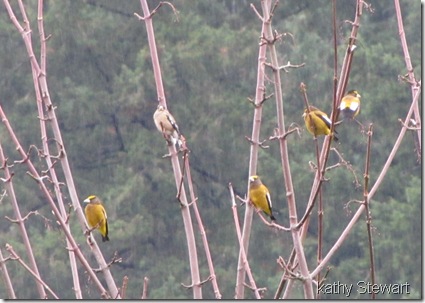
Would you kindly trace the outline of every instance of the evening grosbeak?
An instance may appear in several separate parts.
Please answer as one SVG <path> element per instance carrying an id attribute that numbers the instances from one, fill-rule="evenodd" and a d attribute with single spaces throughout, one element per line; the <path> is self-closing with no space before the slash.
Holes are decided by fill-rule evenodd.
<path id="1" fill-rule="evenodd" d="M 107 215 L 105 209 L 102 204 L 101 200 L 95 195 L 91 195 L 84 200 L 84 203 L 87 203 L 85 210 L 85 215 L 90 228 L 95 228 L 99 230 L 102 236 L 102 242 L 109 241 L 108 232 L 108 228 Z"/>
<path id="2" fill-rule="evenodd" d="M 321 111 L 313 106 L 309 106 L 309 112 L 306 108 L 302 116 L 303 116 L 307 130 L 315 137 L 322 135 L 331 135 L 331 121 L 327 115 L 327 114 Z M 338 138 L 334 135 L 331 136 L 338 142 Z M 335 134 L 337 132 L 334 130 Z"/>
<path id="3" fill-rule="evenodd" d="M 339 109 L 344 119 L 352 119 L 359 114 L 360 110 L 360 101 L 361 95 L 355 90 L 351 90 L 342 98 Z"/>
<path id="4" fill-rule="evenodd" d="M 271 218 L 272 221 L 276 220 L 272 213 L 272 204 L 268 188 L 264 185 L 258 176 L 254 175 L 249 178 L 249 199 L 253 204 L 256 208 L 260 209 Z"/>

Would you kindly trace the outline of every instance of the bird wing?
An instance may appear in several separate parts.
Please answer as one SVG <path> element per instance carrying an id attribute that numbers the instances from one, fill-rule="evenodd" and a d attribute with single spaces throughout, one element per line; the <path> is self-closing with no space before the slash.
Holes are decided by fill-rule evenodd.
<path id="1" fill-rule="evenodd" d="M 343 110 L 347 108 L 348 108 L 352 111 L 356 111 L 358 108 L 360 104 L 360 100 L 353 96 L 349 95 L 347 96 L 346 96 L 341 100 L 340 109 Z"/>
<path id="2" fill-rule="evenodd" d="M 105 218 L 106 219 L 107 219 L 107 215 L 105 210 L 103 206 L 102 207 L 102 211 Z"/>
<path id="3" fill-rule="evenodd" d="M 177 124 L 173 116 L 169 113 L 168 114 L 167 112 L 166 117 L 168 121 L 171 125 L 173 128 L 174 129 L 176 130 L 178 134 L 180 134 L 178 125 Z"/>
<path id="4" fill-rule="evenodd" d="M 324 113 L 320 111 L 317 111 L 316 115 L 330 128 L 332 123 L 328 116 Z"/>
<path id="5" fill-rule="evenodd" d="M 106 233 L 105 234 L 107 238 L 108 235 L 108 223 L 106 219 L 104 220 L 106 220 L 105 223 L 105 229 Z"/>
<path id="6" fill-rule="evenodd" d="M 357 100 L 353 100 L 349 105 L 350 110 L 354 112 L 359 108 L 360 104 Z"/>
<path id="7" fill-rule="evenodd" d="M 272 210 L 272 203 L 271 198 L 269 192 L 266 192 L 266 197 L 269 209 L 270 209 L 270 213 Z"/>
<path id="8" fill-rule="evenodd" d="M 107 237 L 108 233 L 108 226 L 107 215 L 105 210 L 103 206 L 102 205 L 102 210 L 105 220 L 105 230 L 106 232 L 105 234 Z"/>

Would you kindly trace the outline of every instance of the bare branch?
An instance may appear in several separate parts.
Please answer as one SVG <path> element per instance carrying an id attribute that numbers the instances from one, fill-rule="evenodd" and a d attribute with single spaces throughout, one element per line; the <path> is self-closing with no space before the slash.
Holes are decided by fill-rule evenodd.
<path id="1" fill-rule="evenodd" d="M 327 277 L 329 273 L 332 269 L 332 267 L 330 266 L 328 266 L 324 276 L 323 277 L 318 284 L 317 287 L 320 288 L 323 283 L 327 280 Z"/>
<path id="2" fill-rule="evenodd" d="M 408 130 L 417 131 L 422 129 L 421 126 L 415 126 L 418 124 L 415 120 L 411 119 L 410 118 L 410 123 L 409 125 L 405 124 L 405 123 L 402 119 L 398 119 L 398 120 L 402 125 L 404 127 Z"/>
<path id="3" fill-rule="evenodd" d="M 370 160 L 371 148 L 371 144 L 373 132 L 372 133 L 373 125 L 374 124 L 370 124 L 369 127 L 368 134 L 367 132 L 368 138 L 365 166 L 364 179 L 364 202 L 366 213 L 366 221 L 368 238 L 369 248 L 370 261 L 371 283 L 375 285 L 375 266 L 374 255 L 373 242 L 371 224 L 372 219 L 371 214 L 369 207 L 368 190 L 369 182 Z M 372 292 L 371 298 L 374 299 L 376 298 L 376 293 Z"/>
<path id="4" fill-rule="evenodd" d="M 283 134 L 280 135 L 279 133 L 279 129 L 277 128 L 274 129 L 274 135 L 269 137 L 269 139 L 267 139 L 271 141 L 276 140 L 286 139 L 287 136 L 295 132 L 295 130 L 300 137 L 301 128 L 295 123 L 293 123 L 289 126 L 288 131 L 287 131 Z"/>
<path id="5" fill-rule="evenodd" d="M 263 298 L 263 294 L 267 291 L 267 288 L 266 287 L 258 288 L 254 288 L 248 284 L 247 283 L 243 283 L 244 286 L 254 292 L 258 292 L 260 296 L 260 298 Z"/>
<path id="6" fill-rule="evenodd" d="M 275 66 L 270 63 L 265 63 L 265 65 L 269 67 L 274 71 L 279 70 L 283 70 L 287 73 L 289 72 L 288 68 L 299 68 L 305 66 L 305 63 L 303 63 L 296 65 L 291 64 L 289 60 L 286 65 L 279 66 Z"/>
<path id="7" fill-rule="evenodd" d="M 264 102 L 271 98 L 274 94 L 273 93 L 267 96 L 266 97 L 264 92 L 263 98 L 260 102 L 256 103 L 253 99 L 249 98 L 246 99 L 255 107 L 258 108 L 262 106 Z"/>
<path id="8" fill-rule="evenodd" d="M 336 165 L 345 167 L 353 174 L 354 178 L 355 188 L 357 188 L 361 187 L 361 185 L 356 174 L 354 169 L 350 162 L 346 161 L 343 157 L 343 156 L 336 148 L 332 147 L 331 150 L 335 152 L 337 155 L 339 159 L 339 163 Z M 325 169 L 328 170 L 332 168 L 330 167 L 328 168 Z"/>
<path id="9" fill-rule="evenodd" d="M 183 154 L 184 168 L 185 172 L 186 170 L 187 181 L 190 197 L 192 201 L 188 204 L 193 207 L 192 208 L 195 215 L 199 230 L 201 236 L 205 251 L 208 266 L 210 273 L 210 280 L 213 286 L 215 297 L 217 299 L 221 299 L 222 296 L 219 289 L 217 281 L 214 267 L 206 233 L 204 226 L 198 207 L 197 201 L 199 197 L 195 197 L 195 190 L 194 190 L 190 167 L 189 154 L 186 148 Z M 184 149 L 187 146 L 184 144 Z"/>
<path id="10" fill-rule="evenodd" d="M 6 219 L 12 223 L 20 223 L 25 221 L 32 215 L 38 215 L 38 211 L 30 211 L 25 217 L 18 219 L 11 219 L 10 217 L 6 216 L 5 217 Z"/>
<path id="11" fill-rule="evenodd" d="M 128 284 L 128 280 L 129 280 L 128 276 L 124 276 L 123 279 L 121 290 L 121 298 L 124 299 L 126 298 L 126 293 Z"/>
<path id="12" fill-rule="evenodd" d="M 13 258 L 12 260 L 15 260 L 19 262 L 23 267 L 25 269 L 40 283 L 41 283 L 46 290 L 56 299 L 60 299 L 58 297 L 48 285 L 41 279 L 39 275 L 32 270 L 19 256 L 13 249 L 13 248 L 10 244 L 6 244 L 6 250 L 10 253 Z"/>
<path id="13" fill-rule="evenodd" d="M 31 268 L 35 274 L 39 276 L 39 272 L 30 241 L 25 224 L 24 223 L 25 219 L 23 219 L 21 214 L 20 209 L 15 192 L 14 187 L 12 180 L 13 173 L 9 172 L 9 167 L 6 165 L 7 159 L 4 154 L 0 143 L 0 162 L 3 163 L 4 179 L 9 181 L 4 184 L 5 190 L 2 196 L 2 200 L 7 191 L 10 198 L 10 202 L 12 206 L 14 214 L 17 219 L 20 233 L 24 244 Z M 39 293 L 40 298 L 44 298 L 47 296 L 44 287 L 41 283 L 36 280 L 37 289 Z M 4 117 L 2 117 L 2 121 L 7 124 L 7 119 Z M 0 115 L 1 117 L 2 110 L 0 106 Z M 28 213 L 27 217 L 30 215 Z"/>
<path id="14" fill-rule="evenodd" d="M 288 68 L 299 68 L 305 66 L 305 63 L 297 64 L 294 65 L 289 62 L 291 61 L 288 61 L 286 65 L 280 66 L 279 65 L 278 69 L 282 69 L 286 72 L 288 73 L 289 72 Z"/>
<path id="15" fill-rule="evenodd" d="M 7 291 L 8 295 L 8 299 L 16 299 L 16 297 L 12 282 L 11 281 L 8 270 L 6 264 L 7 261 L 12 259 L 9 257 L 5 258 L 3 257 L 1 249 L 0 250 L 0 263 L 1 273 L 3 277 Z"/>
<path id="16" fill-rule="evenodd" d="M 251 3 L 250 6 L 253 10 L 254 12 L 261 21 L 262 22 L 264 22 L 264 19 L 263 18 L 256 8 L 254 4 Z"/>
<path id="17" fill-rule="evenodd" d="M 140 298 L 144 299 L 147 299 L 148 292 L 148 288 L 149 280 L 147 277 L 144 277 L 144 281 L 143 286 L 142 297 Z"/>
<path id="18" fill-rule="evenodd" d="M 10 173 L 10 177 L 9 175 L 8 178 L 0 178 L 0 182 L 1 181 L 4 183 L 9 183 L 11 182 L 14 175 L 14 173 Z"/>
<path id="19" fill-rule="evenodd" d="M 234 222 L 239 245 L 240 247 L 240 257 L 242 260 L 240 264 L 241 267 L 238 266 L 238 274 L 242 271 L 247 274 L 252 288 L 254 291 L 256 298 L 260 300 L 261 296 L 257 288 L 256 283 L 252 275 L 248 260 L 247 259 L 243 241 L 243 237 L 241 234 L 239 219 L 237 212 L 236 206 L 235 197 L 232 184 L 229 182 L 228 187 L 230 192 L 232 208 Z M 242 295 L 237 291 L 243 291 L 237 288 L 236 289 L 235 297 L 239 297 Z M 243 282 L 241 282 L 240 286 L 244 286 L 246 284 Z M 249 208 L 247 203 L 246 209 Z"/>
<path id="20" fill-rule="evenodd" d="M 289 263 L 288 265 L 280 255 L 278 259 L 277 258 L 277 263 L 278 263 L 280 267 L 284 269 L 284 274 L 286 279 L 293 279 L 297 278 L 298 274 L 293 271 L 293 270 L 289 268 Z M 290 275 L 287 275 L 288 274 Z"/>
<path id="21" fill-rule="evenodd" d="M 165 4 L 166 5 L 170 6 L 172 9 L 177 21 L 178 21 L 178 12 L 175 8 L 170 2 L 166 1 L 161 1 L 151 12 L 148 16 L 143 17 L 136 13 L 133 14 L 141 21 L 145 21 L 147 19 L 151 19 L 157 12 L 159 8 Z"/>
<path id="22" fill-rule="evenodd" d="M 247 140 L 252 144 L 258 145 L 260 147 L 264 149 L 267 149 L 271 146 L 265 145 L 263 144 L 268 140 L 266 139 L 262 141 L 258 141 L 256 142 L 250 138 L 246 136 L 245 137 L 246 141 Z"/>
<path id="23" fill-rule="evenodd" d="M 214 277 L 210 276 L 208 278 L 198 283 L 196 286 L 201 286 L 207 282 L 211 281 L 213 278 Z M 194 284 L 188 285 L 186 285 L 183 283 L 180 284 L 185 288 L 190 289 L 188 288 L 193 288 Z"/>

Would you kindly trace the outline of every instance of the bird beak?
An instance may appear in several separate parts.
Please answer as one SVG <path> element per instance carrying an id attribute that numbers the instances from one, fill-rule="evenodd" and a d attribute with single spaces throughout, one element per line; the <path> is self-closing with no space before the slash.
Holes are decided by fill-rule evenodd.
<path id="1" fill-rule="evenodd" d="M 88 198 L 83 201 L 85 203 L 90 203 L 90 198 L 89 200 Z"/>
<path id="2" fill-rule="evenodd" d="M 306 115 L 306 113 L 303 113 L 302 115 L 303 119 Z"/>

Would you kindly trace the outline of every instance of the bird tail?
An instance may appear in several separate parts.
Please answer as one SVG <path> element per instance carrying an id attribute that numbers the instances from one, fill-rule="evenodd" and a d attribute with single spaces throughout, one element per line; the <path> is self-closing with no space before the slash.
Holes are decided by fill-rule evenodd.
<path id="1" fill-rule="evenodd" d="M 171 137 L 171 140 L 174 146 L 178 145 L 177 146 L 178 150 L 182 149 L 183 143 L 181 139 L 181 134 L 179 132 L 175 131 L 174 131 Z"/>
<path id="2" fill-rule="evenodd" d="M 109 239 L 108 235 L 104 236 L 102 234 L 102 242 L 110 241 L 109 240 Z"/>

